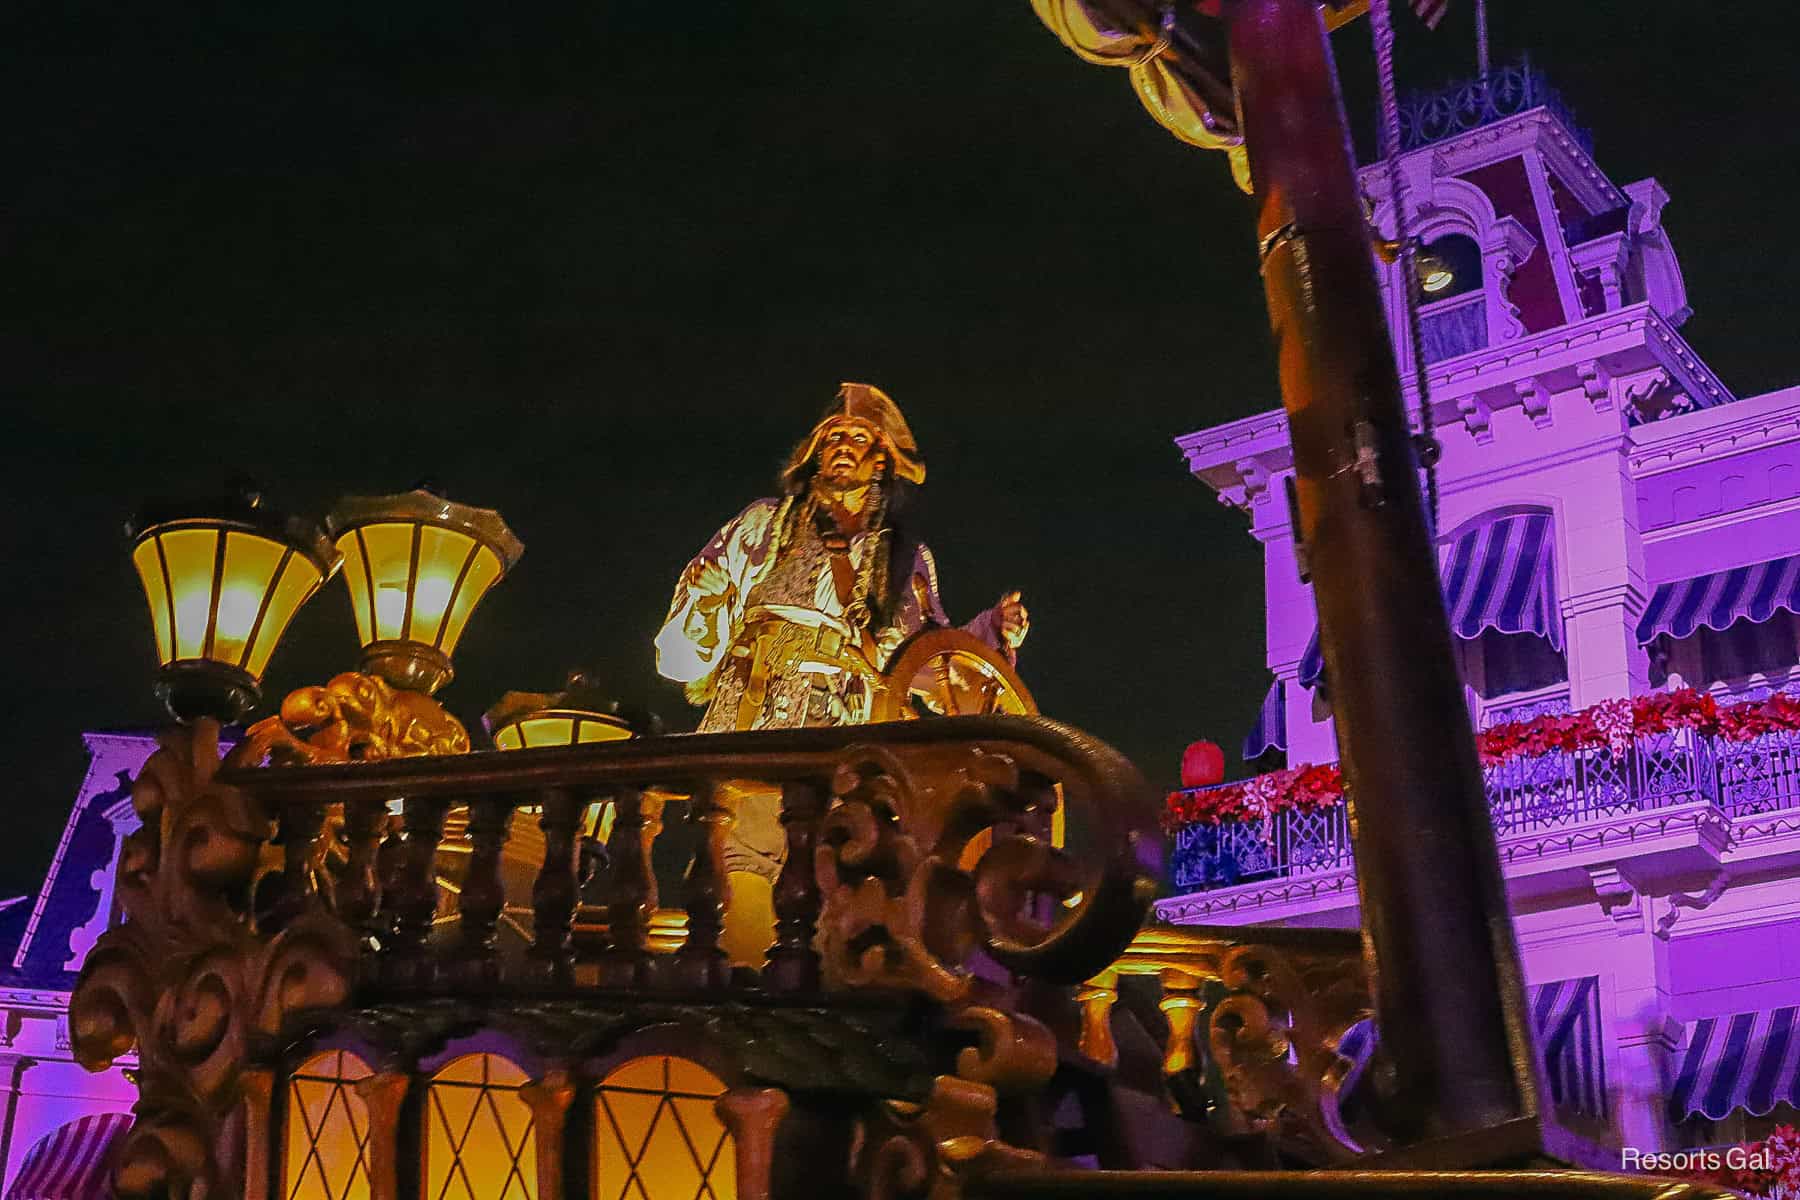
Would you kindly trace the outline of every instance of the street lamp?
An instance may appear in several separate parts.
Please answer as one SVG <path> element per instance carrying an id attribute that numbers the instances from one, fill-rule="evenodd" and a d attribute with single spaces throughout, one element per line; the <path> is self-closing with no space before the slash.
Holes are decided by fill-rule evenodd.
<path id="1" fill-rule="evenodd" d="M 239 719 L 260 700 L 260 680 L 271 653 L 297 609 L 336 570 L 340 559 L 316 523 L 285 516 L 268 507 L 258 492 L 248 488 L 211 503 L 154 503 L 126 524 L 134 561 L 149 605 L 160 666 L 155 692 L 171 714 L 182 722 L 208 716 L 227 723 Z"/>
<path id="2" fill-rule="evenodd" d="M 474 606 L 518 560 L 524 549 L 497 512 L 451 502 L 422 486 L 411 491 L 389 496 L 343 498 L 326 520 L 340 553 L 363 653 L 362 669 L 399 688 L 430 694 L 453 678 L 451 656 Z"/>

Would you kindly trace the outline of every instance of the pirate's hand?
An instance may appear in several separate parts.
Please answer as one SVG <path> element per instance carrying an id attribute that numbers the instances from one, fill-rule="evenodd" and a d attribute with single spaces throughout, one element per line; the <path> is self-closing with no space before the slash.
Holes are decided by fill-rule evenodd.
<path id="1" fill-rule="evenodd" d="M 1008 647 L 1017 651 L 1029 632 L 1029 613 L 1022 601 L 1020 592 L 1012 591 L 1003 595 L 996 606 L 1000 620 L 1001 634 Z"/>

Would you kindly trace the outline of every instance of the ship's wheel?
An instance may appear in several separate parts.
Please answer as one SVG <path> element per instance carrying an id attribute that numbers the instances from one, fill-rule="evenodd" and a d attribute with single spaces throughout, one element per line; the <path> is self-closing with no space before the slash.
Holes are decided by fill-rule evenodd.
<path id="1" fill-rule="evenodd" d="M 902 645 L 886 675 L 871 716 L 872 721 L 906 720 L 937 716 L 992 715 L 1037 715 L 1038 709 L 1029 690 L 1003 655 L 972 635 L 959 629 L 935 628 L 918 633 Z"/>

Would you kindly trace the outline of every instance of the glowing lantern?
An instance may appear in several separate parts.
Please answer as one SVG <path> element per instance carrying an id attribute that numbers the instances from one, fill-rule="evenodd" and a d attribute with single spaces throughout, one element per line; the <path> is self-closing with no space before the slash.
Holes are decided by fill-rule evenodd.
<path id="1" fill-rule="evenodd" d="M 483 716 L 483 723 L 497 749 L 513 750 L 620 740 L 660 730 L 653 717 L 623 713 L 618 702 L 605 699 L 587 675 L 571 673 L 562 692 L 553 694 L 508 692 Z"/>
<path id="2" fill-rule="evenodd" d="M 497 512 L 453 503 L 422 487 L 406 493 L 380 497 L 346 497 L 327 518 L 327 525 L 344 560 L 345 575 L 363 653 L 362 668 L 401 688 L 431 693 L 453 678 L 451 657 L 472 611 L 489 589 L 517 562 L 524 549 Z"/>
<path id="3" fill-rule="evenodd" d="M 211 504 L 156 504 L 127 524 L 133 558 L 150 610 L 160 664 L 156 692 L 175 719 L 186 721 L 205 716 L 228 722 L 243 717 L 260 699 L 260 680 L 275 646 L 296 611 L 338 567 L 339 558 L 317 525 L 273 512 L 256 491 L 248 489 Z"/>
<path id="4" fill-rule="evenodd" d="M 1201 740 L 1190 744 L 1183 753 L 1180 771 L 1182 786 L 1186 788 L 1208 787 L 1222 782 L 1224 775 L 1224 756 L 1220 747 L 1213 742 Z"/>
<path id="5" fill-rule="evenodd" d="M 1415 260 L 1415 270 L 1421 286 L 1425 292 L 1433 294 L 1442 292 L 1455 282 L 1455 272 L 1445 259 L 1433 253 L 1425 252 L 1419 254 Z"/>

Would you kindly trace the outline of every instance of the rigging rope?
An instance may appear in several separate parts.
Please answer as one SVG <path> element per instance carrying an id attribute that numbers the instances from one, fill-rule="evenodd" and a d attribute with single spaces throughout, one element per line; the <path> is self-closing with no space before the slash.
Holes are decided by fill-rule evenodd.
<path id="1" fill-rule="evenodd" d="M 1404 298 L 1403 319 L 1406 327 L 1403 334 L 1410 349 L 1419 401 L 1419 430 L 1414 443 L 1425 474 L 1428 532 L 1435 539 L 1438 520 L 1439 494 L 1436 466 L 1442 447 L 1436 438 L 1422 347 L 1418 307 L 1417 248 L 1407 230 L 1407 210 L 1405 182 L 1399 163 L 1401 147 L 1399 113 L 1393 65 L 1394 38 L 1388 0 L 1369 0 L 1369 17 L 1373 36 L 1381 103 L 1380 143 L 1388 175 L 1390 196 L 1394 214 L 1395 238 L 1399 246 L 1400 287 Z"/>

